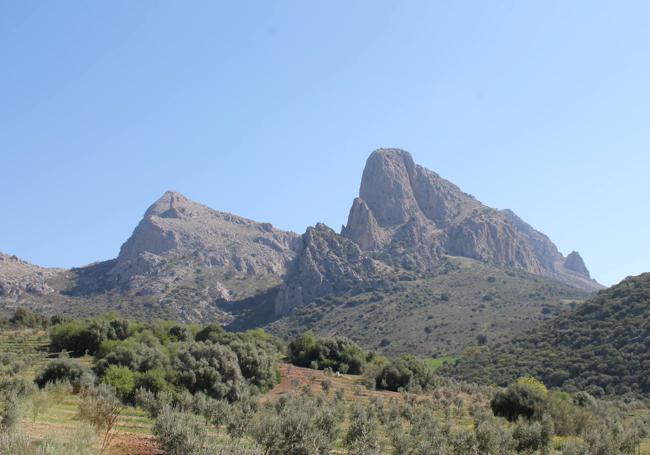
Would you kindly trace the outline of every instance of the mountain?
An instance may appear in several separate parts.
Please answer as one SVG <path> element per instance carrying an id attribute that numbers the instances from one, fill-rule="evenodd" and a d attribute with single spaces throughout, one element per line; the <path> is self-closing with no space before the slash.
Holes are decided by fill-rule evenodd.
<path id="1" fill-rule="evenodd" d="M 373 257 L 389 264 L 408 269 L 430 270 L 445 255 L 468 257 L 500 267 L 520 268 L 534 274 L 546 276 L 587 291 L 603 288 L 591 278 L 578 252 L 565 259 L 548 237 L 534 229 L 509 210 L 500 211 L 486 206 L 437 174 L 416 164 L 408 152 L 398 149 L 380 149 L 371 154 L 364 169 L 358 198 L 354 200 L 346 225 L 341 234 L 352 240 Z"/>
<path id="2" fill-rule="evenodd" d="M 0 253 L 0 299 L 7 301 L 20 299 L 24 294 L 41 295 L 47 295 L 56 291 L 48 284 L 48 280 L 55 275 L 60 272 L 60 269 L 50 269 L 37 266 L 20 259 L 16 256 L 12 256 Z"/>
<path id="3" fill-rule="evenodd" d="M 68 270 L 41 269 L 17 260 L 0 262 L 1 305 L 12 307 L 20 305 L 52 314 L 88 315 L 112 310 L 139 319 L 170 318 L 192 322 L 215 321 L 240 329 L 264 326 L 282 336 L 315 326 L 361 339 L 364 345 L 400 352 L 453 352 L 475 344 L 475 337 L 491 326 L 497 338 L 527 329 L 560 310 L 566 301 L 581 301 L 601 285 L 592 280 L 582 258 L 575 252 L 565 258 L 551 241 L 508 210 L 502 211 L 487 207 L 435 173 L 415 164 L 409 152 L 397 149 L 380 149 L 370 154 L 363 172 L 359 195 L 352 204 L 347 224 L 339 234 L 320 222 L 300 235 L 270 225 L 212 209 L 170 190 L 149 207 L 116 258 Z M 453 327 L 460 335 L 449 335 Z M 350 324 L 351 317 L 362 325 Z"/>
<path id="4" fill-rule="evenodd" d="M 634 393 L 650 398 L 650 272 L 641 275 L 627 278 L 617 285 L 602 291 L 584 303 L 578 304 L 575 310 L 566 312 L 534 328 L 528 333 L 481 348 L 466 352 L 455 366 L 447 369 L 446 374 L 479 382 L 504 385 L 522 375 L 530 374 L 544 381 L 547 385 L 572 391 L 586 390 L 595 395 Z"/>
<path id="5" fill-rule="evenodd" d="M 192 201 L 177 192 L 168 191 L 149 208 L 129 239 L 123 244 L 117 258 L 99 267 L 93 266 L 99 273 L 88 273 L 84 270 L 80 271 L 79 292 L 100 291 L 110 288 L 137 289 L 142 294 L 161 294 L 171 287 L 184 283 L 195 283 L 197 278 L 208 274 L 212 275 L 209 285 L 217 295 L 226 300 L 250 295 L 238 282 L 245 278 L 250 281 L 279 283 L 295 255 L 299 239 L 297 234 L 276 229 L 270 223 L 261 223 L 227 213 L 217 211 Z"/>

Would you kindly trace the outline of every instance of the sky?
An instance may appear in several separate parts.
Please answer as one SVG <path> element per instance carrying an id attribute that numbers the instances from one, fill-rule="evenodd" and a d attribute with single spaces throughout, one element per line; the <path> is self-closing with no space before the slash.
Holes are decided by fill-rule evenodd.
<path id="1" fill-rule="evenodd" d="M 596 279 L 608 285 L 650 269 L 649 211 L 650 135 L 650 1 L 336 1 L 318 2 L 290 1 L 73 1 L 55 2 L 0 0 L 0 250 L 43 266 L 72 267 L 115 257 L 149 205 L 170 188 L 215 209 L 231 212 L 299 233 L 321 221 L 338 230 L 345 223 L 367 156 L 378 147 L 399 147 L 410 151 L 416 162 L 442 175 L 489 206 L 511 209 L 554 241 L 564 254 L 578 249 Z"/>

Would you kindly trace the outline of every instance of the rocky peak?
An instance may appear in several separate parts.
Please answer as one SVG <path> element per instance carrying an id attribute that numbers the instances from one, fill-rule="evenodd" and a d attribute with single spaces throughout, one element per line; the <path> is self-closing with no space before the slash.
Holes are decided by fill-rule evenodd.
<path id="1" fill-rule="evenodd" d="M 400 149 L 378 149 L 370 155 L 364 168 L 359 197 L 354 200 L 347 222 L 341 233 L 375 258 L 392 265 L 431 269 L 443 254 L 468 257 L 499 266 L 521 268 L 532 273 L 549 276 L 583 289 L 592 290 L 599 288 L 598 284 L 588 279 L 577 260 L 572 258 L 567 267 L 564 258 L 548 237 L 534 229 L 511 211 L 500 211 L 486 206 L 437 174 L 416 164 L 409 153 Z"/>
<path id="2" fill-rule="evenodd" d="M 163 218 L 181 218 L 192 215 L 192 207 L 200 205 L 193 202 L 180 193 L 171 190 L 164 193 L 160 199 L 153 203 L 145 213 L 145 217 L 156 216 Z"/>
<path id="3" fill-rule="evenodd" d="M 590 277 L 590 274 L 580 254 L 576 251 L 572 251 L 566 258 L 564 262 L 564 267 L 567 269 L 575 272 L 586 277 Z"/>
<path id="4" fill-rule="evenodd" d="M 226 273 L 232 272 L 252 276 L 270 276 L 278 279 L 284 275 L 287 265 L 294 257 L 297 238 L 296 234 L 279 230 L 268 223 L 261 223 L 228 213 L 217 211 L 193 201 L 177 192 L 167 191 L 151 205 L 129 239 L 123 244 L 115 264 L 109 273 L 115 282 L 129 287 L 142 286 L 143 282 L 160 282 L 154 287 L 163 289 L 166 282 L 188 280 L 196 268 L 216 269 Z"/>
<path id="5" fill-rule="evenodd" d="M 414 176 L 415 165 L 411 156 L 408 152 L 398 149 L 379 149 L 371 154 L 364 169 L 361 183 L 359 196 L 365 203 L 381 227 L 392 226 L 405 223 L 418 212 L 417 204 L 411 182 Z"/>
<path id="6" fill-rule="evenodd" d="M 314 227 L 309 227 L 302 236 L 298 250 L 297 256 L 291 265 L 284 284 L 276 297 L 275 312 L 278 315 L 286 313 L 295 307 L 311 301 L 315 298 L 329 294 L 337 294 L 364 289 L 380 279 L 379 273 L 375 262 L 361 251 L 360 247 L 350 240 L 340 235 L 324 224 L 319 223 Z"/>

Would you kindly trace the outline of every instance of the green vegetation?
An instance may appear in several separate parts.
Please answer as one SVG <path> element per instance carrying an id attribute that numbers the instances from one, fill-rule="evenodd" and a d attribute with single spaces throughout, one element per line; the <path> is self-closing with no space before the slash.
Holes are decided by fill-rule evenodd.
<path id="1" fill-rule="evenodd" d="M 306 332 L 289 343 L 288 350 L 290 361 L 297 366 L 307 367 L 315 369 L 330 369 L 336 372 L 352 374 L 361 374 L 364 370 L 365 366 L 368 361 L 370 356 L 364 352 L 359 346 L 344 337 L 326 338 L 318 339 L 312 331 Z"/>
<path id="2" fill-rule="evenodd" d="M 253 318 L 248 325 L 244 316 L 232 324 L 233 331 L 261 325 L 271 333 L 288 341 L 311 329 L 319 337 L 334 334 L 347 337 L 365 349 L 392 356 L 408 354 L 429 357 L 460 356 L 465 350 L 483 347 L 490 348 L 511 335 L 525 332 L 587 298 L 588 294 L 552 280 L 514 269 L 498 269 L 470 259 L 451 257 L 442 261 L 433 273 L 400 272 L 395 280 L 378 289 L 354 295 L 326 296 L 293 310 L 289 315 L 266 323 Z M 260 302 L 258 311 L 263 312 L 265 307 Z"/>
<path id="3" fill-rule="evenodd" d="M 548 390 L 544 384 L 526 375 L 501 389 L 444 378 L 434 368 L 445 361 L 406 356 L 389 358 L 366 352 L 346 338 L 320 338 L 309 332 L 284 345 L 263 332 L 227 333 L 217 325 L 199 327 L 161 321 L 143 324 L 108 316 L 80 321 L 59 321 L 50 327 L 64 347 L 79 341 L 79 332 L 100 334 L 82 338 L 98 344 L 94 357 L 67 358 L 65 353 L 47 364 L 37 357 L 39 389 L 32 384 L 35 375 L 25 376 L 35 366 L 29 363 L 7 365 L 0 377 L 0 452 L 30 455 L 74 453 L 85 455 L 110 453 L 113 440 L 125 431 L 151 433 L 166 454 L 293 455 L 361 454 L 374 455 L 400 454 L 495 455 L 608 455 L 639 454 L 648 426 L 648 410 L 639 400 L 603 401 L 585 392 L 568 393 Z M 285 352 L 290 360 L 322 371 L 283 365 L 283 375 L 299 369 L 295 385 L 280 394 L 261 395 L 278 382 L 277 361 Z M 70 425 L 55 438 L 32 439 L 24 431 L 32 421 Z M 354 364 L 354 375 L 335 373 L 347 368 Z M 124 327 L 123 332 L 112 334 L 110 327 Z M 86 345 L 71 352 L 90 352 Z M 339 387 L 347 383 L 347 394 Z M 62 331 L 58 326 L 76 328 Z"/>
<path id="4" fill-rule="evenodd" d="M 518 376 L 531 375 L 541 380 L 550 388 L 559 388 L 573 393 L 583 390 L 597 397 L 608 395 L 624 395 L 650 397 L 650 327 L 648 323 L 650 316 L 650 273 L 629 278 L 580 305 L 572 312 L 565 313 L 533 330 L 529 334 L 518 336 L 509 341 L 500 342 L 486 348 L 466 352 L 453 367 L 443 368 L 444 373 L 470 381 L 505 385 L 515 380 Z"/>

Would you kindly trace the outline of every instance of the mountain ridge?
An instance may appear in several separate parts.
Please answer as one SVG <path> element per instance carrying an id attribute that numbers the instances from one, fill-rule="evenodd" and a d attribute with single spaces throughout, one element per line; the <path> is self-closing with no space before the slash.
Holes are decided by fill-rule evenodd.
<path id="1" fill-rule="evenodd" d="M 535 274 L 547 276 L 587 291 L 593 291 L 603 288 L 590 275 L 579 254 L 574 252 L 569 260 L 570 269 L 566 267 L 567 260 L 547 236 L 537 231 L 510 210 L 498 210 L 485 205 L 436 173 L 416 164 L 409 152 L 399 149 L 377 149 L 368 159 L 363 174 L 358 197 L 353 202 L 347 222 L 341 234 L 353 240 L 373 256 L 406 267 L 430 268 L 445 254 L 472 258 L 495 265 L 521 268 Z"/>
<path id="2" fill-rule="evenodd" d="M 370 155 L 362 176 L 359 197 L 353 201 L 347 225 L 338 233 L 320 222 L 301 234 L 280 230 L 271 225 L 213 209 L 194 201 L 175 191 L 167 191 L 148 208 L 131 235 L 123 244 L 117 258 L 67 270 L 60 270 L 41 276 L 38 268 L 22 268 L 39 286 L 26 287 L 12 298 L 0 297 L 0 305 L 26 305 L 49 313 L 81 313 L 117 310 L 139 318 L 177 318 L 191 322 L 216 321 L 235 326 L 243 307 L 248 319 L 263 324 L 290 316 L 298 308 L 328 297 L 354 300 L 354 295 L 385 292 L 401 280 L 429 280 L 449 257 L 464 257 L 486 264 L 485 273 L 498 276 L 497 270 L 518 269 L 590 292 L 598 288 L 577 252 L 564 258 L 547 236 L 536 231 L 512 212 L 489 208 L 437 174 L 416 164 L 408 152 L 398 149 L 379 149 Z M 556 299 L 582 297 L 558 285 L 556 290 L 547 294 Z M 539 299 L 524 296 L 519 305 Z M 534 283 L 532 278 L 521 278 L 527 283 Z M 478 286 L 479 281 L 474 274 L 471 279 Z M 0 290 L 3 276 L 0 269 Z"/>

